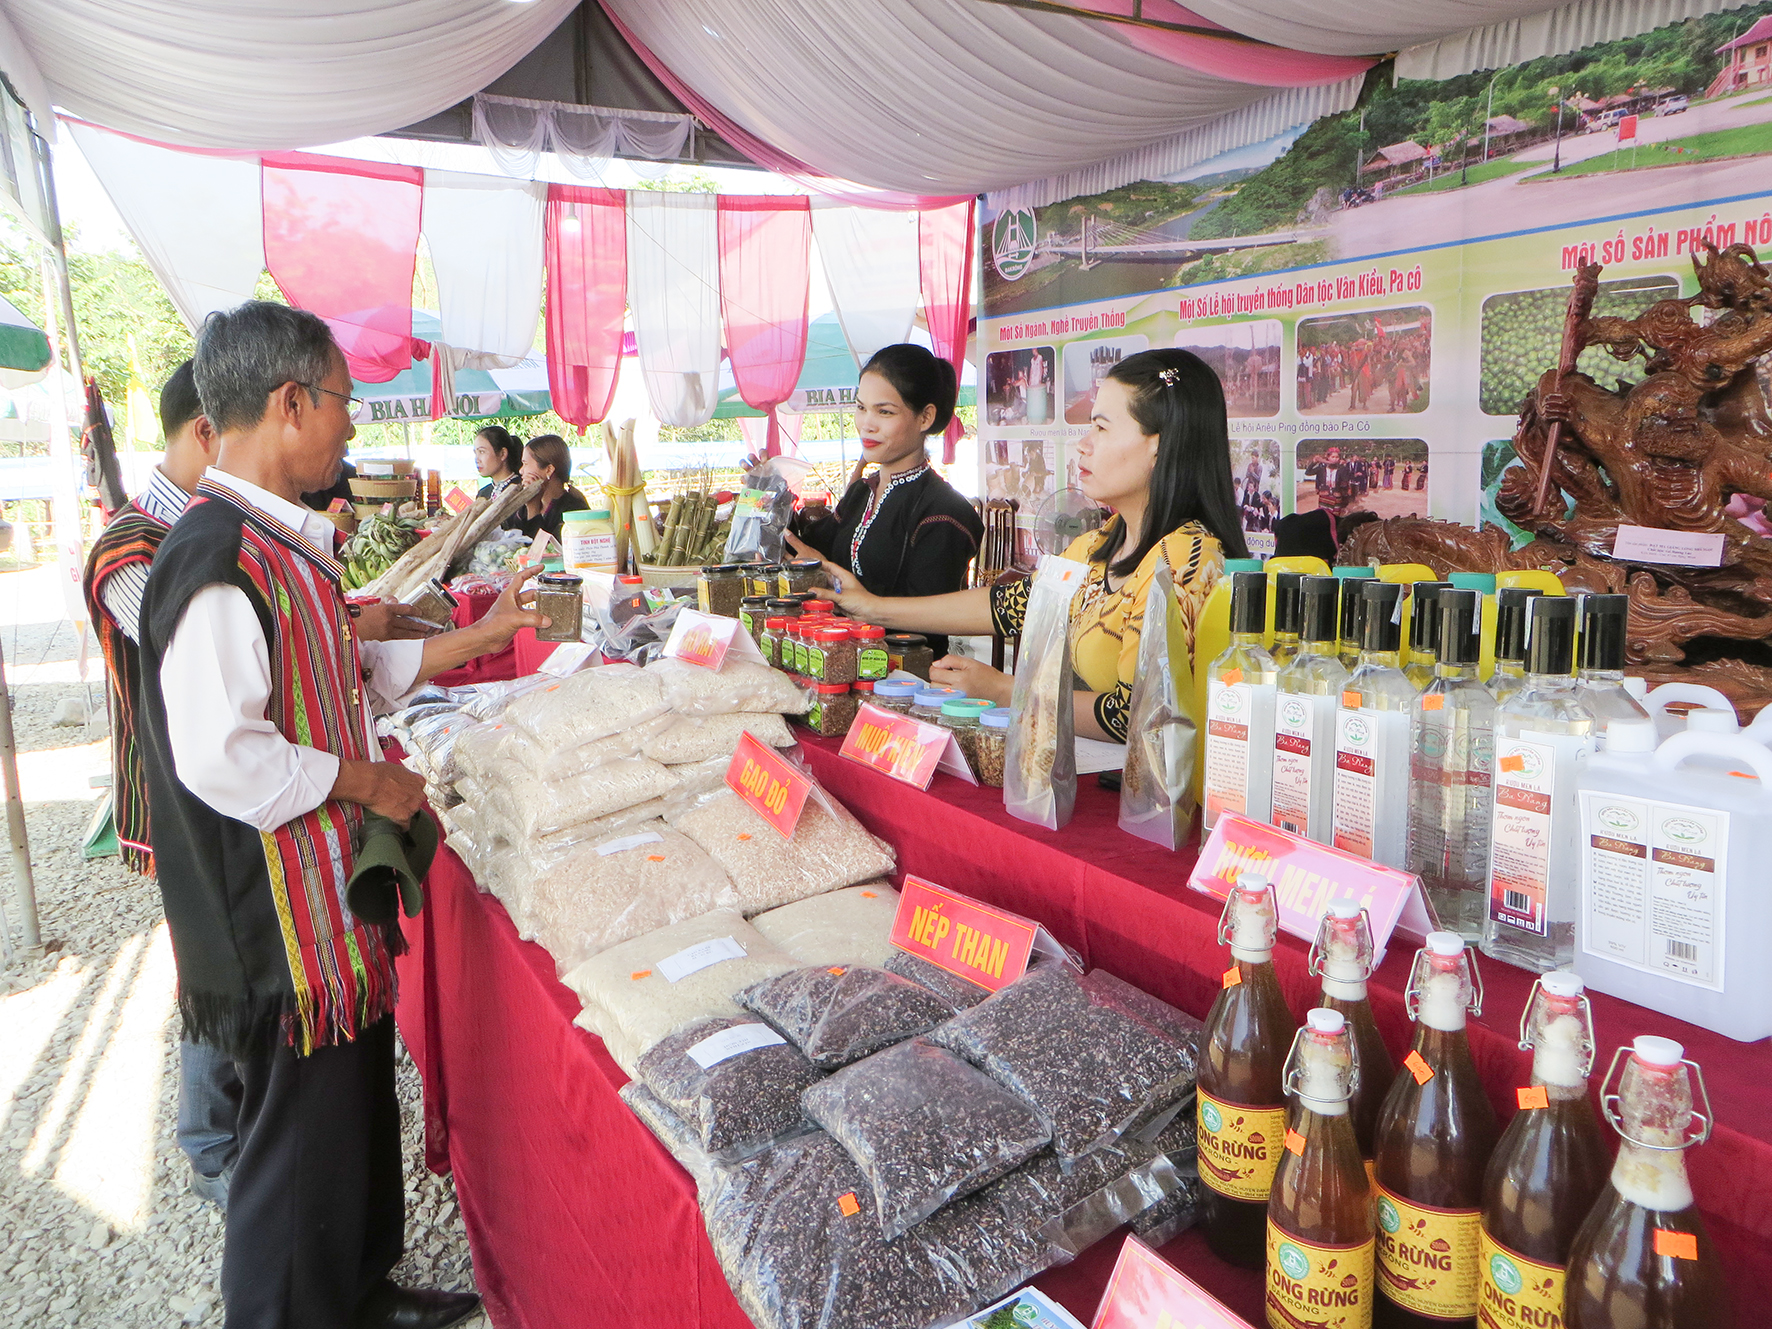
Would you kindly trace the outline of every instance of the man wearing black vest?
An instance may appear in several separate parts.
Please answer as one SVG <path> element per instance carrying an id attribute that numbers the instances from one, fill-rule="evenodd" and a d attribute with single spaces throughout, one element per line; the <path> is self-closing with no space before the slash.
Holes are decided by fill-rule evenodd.
<path id="1" fill-rule="evenodd" d="M 405 946 L 395 917 L 360 918 L 345 903 L 355 850 L 368 813 L 405 827 L 425 803 L 422 780 L 381 757 L 371 717 L 432 675 L 507 644 L 518 628 L 546 622 L 518 604 L 517 582 L 479 625 L 421 641 L 364 642 L 342 593 L 331 525 L 299 499 L 334 482 L 352 435 L 349 371 L 326 325 L 311 313 L 254 301 L 205 321 L 193 360 L 196 383 L 218 444 L 218 458 L 155 557 L 141 608 L 141 740 L 152 815 L 151 836 L 177 967 L 185 1036 L 226 1051 L 241 1076 L 240 1150 L 229 1192 L 222 1284 L 227 1329 L 443 1329 L 474 1313 L 477 1297 L 397 1288 L 386 1277 L 403 1252 L 403 1189 L 394 1065 L 394 958 Z"/>

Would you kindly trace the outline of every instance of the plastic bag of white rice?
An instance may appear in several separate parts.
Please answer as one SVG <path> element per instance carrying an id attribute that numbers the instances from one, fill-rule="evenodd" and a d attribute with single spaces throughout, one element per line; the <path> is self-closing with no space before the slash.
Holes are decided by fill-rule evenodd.
<path id="1" fill-rule="evenodd" d="M 868 833 L 842 806 L 818 789 L 806 801 L 791 839 L 784 839 L 772 825 L 729 789 L 714 793 L 699 804 L 669 818 L 673 825 L 701 845 L 726 871 L 738 890 L 742 910 L 749 916 L 816 895 L 890 875 L 896 858 L 888 846 Z"/>
<path id="2" fill-rule="evenodd" d="M 899 894 L 882 880 L 815 896 L 759 914 L 750 921 L 759 932 L 803 965 L 884 967 L 896 950 L 889 940 L 898 905 Z"/>
<path id="3" fill-rule="evenodd" d="M 783 673 L 766 665 L 741 660 L 728 660 L 718 671 L 673 658 L 657 660 L 645 667 L 646 674 L 662 686 L 664 700 L 671 709 L 683 715 L 702 716 L 741 712 L 803 713 L 807 706 L 806 694 Z"/>
<path id="4" fill-rule="evenodd" d="M 504 720 L 522 729 L 544 746 L 556 751 L 579 747 L 660 715 L 668 708 L 659 681 L 632 665 L 618 664 L 590 668 L 521 695 L 506 708 Z"/>
<path id="5" fill-rule="evenodd" d="M 670 765 L 701 761 L 723 756 L 731 758 L 743 734 L 748 733 L 767 746 L 786 747 L 795 741 L 786 722 L 775 712 L 734 712 L 702 717 L 676 716 L 668 727 L 649 736 L 641 749 L 648 758 Z"/>

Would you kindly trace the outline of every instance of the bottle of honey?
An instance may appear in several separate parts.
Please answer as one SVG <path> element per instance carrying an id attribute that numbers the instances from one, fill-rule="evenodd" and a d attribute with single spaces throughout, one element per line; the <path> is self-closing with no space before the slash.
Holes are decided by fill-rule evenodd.
<path id="1" fill-rule="evenodd" d="M 1477 1266 L 1484 1173 L 1499 1135 L 1495 1115 L 1474 1065 L 1465 1031 L 1467 1013 L 1481 1014 L 1481 989 L 1472 958 L 1458 934 L 1441 931 L 1428 934 L 1427 945 L 1416 954 L 1405 1005 L 1416 1022 L 1415 1041 L 1380 1110 L 1375 1145 L 1378 1291 L 1374 1322 L 1382 1329 L 1411 1329 L 1474 1325 L 1478 1306 Z"/>
<path id="2" fill-rule="evenodd" d="M 1286 1127 L 1284 1069 L 1287 1050 L 1297 1026 L 1279 988 L 1271 959 L 1278 931 L 1277 904 L 1268 879 L 1245 871 L 1230 891 L 1220 923 L 1219 941 L 1230 946 L 1232 959 L 1201 1036 L 1202 1055 L 1197 1075 L 1198 1162 L 1204 1189 L 1202 1223 L 1209 1248 L 1228 1262 L 1259 1270 L 1264 1262 L 1267 1205 Z"/>
<path id="3" fill-rule="evenodd" d="M 1351 1031 L 1341 1012 L 1323 1007 L 1308 1011 L 1306 1027 L 1298 1031 L 1284 1071 L 1287 1091 L 1295 1096 L 1268 1205 L 1266 1259 L 1266 1298 L 1270 1329 L 1370 1329 L 1373 1314 L 1375 1243 L 1369 1180 L 1355 1138 L 1349 1107 L 1358 1082 Z"/>
<path id="4" fill-rule="evenodd" d="M 1352 1046 L 1356 1082 L 1348 1107 L 1360 1155 L 1369 1164 L 1373 1158 L 1377 1116 L 1395 1076 L 1395 1063 L 1377 1028 L 1367 994 L 1367 984 L 1374 967 L 1374 946 L 1368 912 L 1350 899 L 1332 901 L 1327 907 L 1309 958 L 1310 973 L 1323 977 L 1321 1005 L 1345 1016 Z"/>
<path id="5" fill-rule="evenodd" d="M 1587 1091 L 1594 1050 L 1591 1016 L 1581 979 L 1566 970 L 1544 975 L 1533 988 L 1522 1017 L 1520 1047 L 1534 1052 L 1530 1084 L 1518 1090 L 1519 1109 L 1502 1136 L 1485 1176 L 1479 1266 L 1479 1301 L 1485 1329 L 1535 1329 L 1557 1323 L 1564 1305 L 1565 1268 L 1576 1233 L 1604 1186 L 1608 1168 L 1607 1149 Z"/>
<path id="6" fill-rule="evenodd" d="M 1602 1101 L 1622 1142 L 1607 1185 L 1577 1234 L 1568 1261 L 1565 1320 L 1567 1329 L 1609 1329 L 1624 1324 L 1636 1329 L 1706 1329 L 1731 1323 L 1721 1264 L 1696 1207 L 1684 1160 L 1684 1149 L 1708 1139 L 1713 1119 L 1699 1074 L 1703 1111 L 1695 1113 L 1688 1069 L 1697 1074 L 1698 1066 L 1684 1060 L 1681 1044 L 1664 1038 L 1639 1035 L 1625 1061 L 1615 1100 L 1602 1092 Z"/>

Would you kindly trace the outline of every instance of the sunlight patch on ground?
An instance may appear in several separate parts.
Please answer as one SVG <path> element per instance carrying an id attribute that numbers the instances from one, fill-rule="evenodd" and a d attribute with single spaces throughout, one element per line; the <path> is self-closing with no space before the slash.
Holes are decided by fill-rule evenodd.
<path id="1" fill-rule="evenodd" d="M 89 974 L 84 969 L 65 961 L 54 975 L 36 986 L 0 998 L 0 1122 L 4 1122 L 19 1088 L 30 1079 L 52 1037 L 88 980 Z"/>
<path id="2" fill-rule="evenodd" d="M 109 738 L 103 738 L 80 746 L 49 749 L 18 754 L 21 796 L 28 805 L 41 802 L 90 801 L 102 795 L 105 790 L 91 787 L 90 776 L 110 773 Z"/>

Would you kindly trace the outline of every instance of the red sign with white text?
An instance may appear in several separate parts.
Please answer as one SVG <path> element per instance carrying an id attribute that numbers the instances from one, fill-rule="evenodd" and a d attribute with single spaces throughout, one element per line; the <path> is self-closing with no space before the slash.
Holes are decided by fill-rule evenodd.
<path id="1" fill-rule="evenodd" d="M 942 726 L 923 723 L 909 717 L 865 703 L 860 706 L 840 750 L 842 755 L 920 789 L 926 789 L 945 749 L 952 740 L 952 732 Z"/>
<path id="2" fill-rule="evenodd" d="M 995 992 L 1024 975 L 1040 932 L 1039 926 L 1023 918 L 991 907 L 909 875 L 901 888 L 900 900 L 890 940 L 899 949 L 922 958 L 955 975 Z"/>
<path id="3" fill-rule="evenodd" d="M 783 759 L 771 748 L 747 733 L 742 735 L 726 774 L 726 783 L 785 839 L 791 839 L 811 788 L 810 777 Z"/>
<path id="4" fill-rule="evenodd" d="M 1248 1323 L 1158 1256 L 1136 1237 L 1127 1237 L 1090 1329 L 1252 1329 Z"/>
<path id="5" fill-rule="evenodd" d="M 466 511 L 473 506 L 475 500 L 467 491 L 457 484 L 442 496 L 441 502 L 443 506 L 453 513 L 459 514 Z"/>

